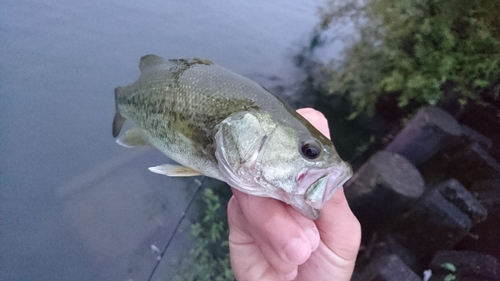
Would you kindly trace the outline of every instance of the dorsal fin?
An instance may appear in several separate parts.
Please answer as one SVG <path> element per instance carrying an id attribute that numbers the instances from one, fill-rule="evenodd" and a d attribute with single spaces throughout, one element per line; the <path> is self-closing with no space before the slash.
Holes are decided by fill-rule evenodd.
<path id="1" fill-rule="evenodd" d="M 153 54 L 149 54 L 142 57 L 141 56 L 139 67 L 142 73 L 146 68 L 162 63 L 163 62 L 163 58 Z"/>
<path id="2" fill-rule="evenodd" d="M 194 61 L 199 64 L 210 65 L 214 64 L 213 63 L 213 62 L 207 59 L 199 59 L 201 58 L 194 57 L 193 60 Z"/>

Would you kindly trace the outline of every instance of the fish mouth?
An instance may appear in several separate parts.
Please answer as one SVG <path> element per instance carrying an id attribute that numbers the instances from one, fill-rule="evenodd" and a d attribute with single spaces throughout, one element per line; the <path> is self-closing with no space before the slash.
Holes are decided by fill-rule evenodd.
<path id="1" fill-rule="evenodd" d="M 320 171 L 312 171 L 309 178 L 308 182 L 310 182 L 312 178 L 316 178 L 305 190 L 303 194 L 304 199 L 306 203 L 310 206 L 315 209 L 321 209 L 326 201 L 328 201 L 333 195 L 352 175 L 352 170 L 349 165 L 344 163 L 343 165 L 335 167 L 329 168 L 326 172 L 318 173 Z"/>

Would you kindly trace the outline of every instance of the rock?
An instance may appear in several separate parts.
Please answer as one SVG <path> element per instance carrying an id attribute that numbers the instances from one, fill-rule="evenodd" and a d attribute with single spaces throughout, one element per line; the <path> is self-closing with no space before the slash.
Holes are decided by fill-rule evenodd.
<path id="1" fill-rule="evenodd" d="M 400 280 L 409 281 L 421 281 L 421 278 L 405 265 L 398 256 L 393 254 L 394 255 L 387 255 L 378 257 L 373 260 L 361 273 L 356 276 L 353 276 L 352 281 L 402 281 Z"/>
<path id="2" fill-rule="evenodd" d="M 414 202 L 424 193 L 424 182 L 418 170 L 407 160 L 401 156 L 395 153 L 387 151 L 379 151 L 368 160 L 354 175 L 345 185 L 344 191 L 351 208 L 361 223 L 364 233 L 384 227 L 396 217 L 409 210 Z"/>
<path id="3" fill-rule="evenodd" d="M 449 201 L 457 207 L 464 213 L 469 216 L 473 224 L 476 224 L 480 222 L 485 220 L 487 216 L 487 210 L 468 190 L 455 179 L 449 179 L 436 187 L 443 196 Z"/>
<path id="4" fill-rule="evenodd" d="M 459 118 L 459 122 L 472 128 L 492 140 L 500 140 L 500 106 L 497 101 L 493 103 L 474 103 L 472 102 L 467 104 Z M 499 162 L 500 162 L 500 145 L 496 144 L 489 150 L 489 154 Z"/>
<path id="5" fill-rule="evenodd" d="M 371 254 L 372 257 L 392 255 L 395 255 L 399 257 L 401 261 L 413 271 L 416 272 L 420 272 L 424 269 L 416 258 L 414 253 L 398 242 L 396 238 L 390 235 L 386 235 L 382 241 L 376 243 L 373 250 Z"/>
<path id="6" fill-rule="evenodd" d="M 482 146 L 477 143 L 473 143 L 463 149 L 458 151 L 450 157 L 449 166 L 448 164 L 446 174 L 450 177 L 455 178 L 465 186 L 470 187 L 475 182 L 482 180 L 500 178 L 500 164 L 492 157 L 488 153 Z"/>
<path id="7" fill-rule="evenodd" d="M 498 260 L 492 256 L 470 251 L 441 251 L 436 253 L 431 262 L 430 267 L 434 275 L 442 275 L 453 274 L 457 276 L 457 280 L 470 281 L 474 280 L 491 281 L 496 281 L 500 280 L 500 264 Z"/>
<path id="8" fill-rule="evenodd" d="M 481 203 L 485 206 L 488 211 L 488 216 L 486 220 L 476 225 L 470 232 L 474 235 L 469 238 L 464 239 L 463 243 L 461 243 L 461 249 L 468 250 L 473 250 L 494 256 L 500 260 L 500 232 L 499 228 L 500 216 L 500 179 L 495 179 L 491 180 L 486 180 L 480 181 L 472 185 L 471 191 Z"/>
<path id="9" fill-rule="evenodd" d="M 426 107 L 421 109 L 413 119 L 412 118 L 403 129 L 386 148 L 386 150 L 400 154 L 413 164 L 418 166 L 428 160 L 444 147 L 450 144 L 453 139 L 461 135 L 461 128 L 455 118 L 446 112 L 436 107 Z"/>
<path id="10" fill-rule="evenodd" d="M 493 144 L 492 140 L 483 135 L 476 131 L 465 125 L 461 125 L 461 127 L 462 135 L 467 139 L 469 143 L 477 143 L 482 146 L 485 150 L 490 150 Z"/>
<path id="11" fill-rule="evenodd" d="M 483 180 L 476 182 L 472 185 L 471 190 L 478 200 L 480 202 L 485 206 L 489 213 L 500 213 L 500 179 L 491 179 L 489 180 Z"/>
<path id="12" fill-rule="evenodd" d="M 450 250 L 469 233 L 472 223 L 468 216 L 462 212 L 454 205 L 444 198 L 438 190 L 434 189 L 425 194 L 412 210 L 406 214 L 399 224 L 395 228 L 402 240 L 402 244 L 407 246 L 411 250 L 416 253 L 421 260 L 430 259 L 431 255 L 437 250 Z"/>

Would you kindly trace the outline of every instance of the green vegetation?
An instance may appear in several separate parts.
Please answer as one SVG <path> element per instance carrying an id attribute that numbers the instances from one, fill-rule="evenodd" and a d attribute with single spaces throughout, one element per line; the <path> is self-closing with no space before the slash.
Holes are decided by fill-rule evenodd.
<path id="1" fill-rule="evenodd" d="M 369 147 L 369 146 L 375 142 L 375 138 L 372 134 L 369 139 L 370 140 L 365 141 L 361 141 L 355 149 L 355 153 L 353 158 L 357 157 L 363 154 Z"/>
<path id="2" fill-rule="evenodd" d="M 455 265 L 451 263 L 445 263 L 441 264 L 441 267 L 451 272 L 445 276 L 444 281 L 452 281 L 456 279 L 456 270 L 457 270 Z"/>
<path id="3" fill-rule="evenodd" d="M 230 196 L 230 188 L 226 185 L 221 183 L 211 189 L 206 187 L 203 196 L 203 201 L 199 207 L 200 213 L 198 217 L 191 226 L 191 234 L 195 237 L 195 242 L 187 257 L 182 262 L 178 275 L 173 278 L 173 280 L 184 281 L 199 281 L 204 280 L 223 281 L 234 280 L 233 272 L 230 267 L 228 238 L 229 232 L 227 223 L 225 207 Z"/>
<path id="4" fill-rule="evenodd" d="M 357 110 L 351 117 L 363 112 L 373 113 L 378 101 L 396 100 L 398 107 L 411 110 L 426 105 L 433 105 L 444 99 L 455 101 L 463 105 L 470 101 L 483 102 L 485 95 L 498 97 L 500 90 L 500 18 L 497 14 L 500 10 L 500 0 L 369 0 L 364 3 L 359 1 L 330 0 L 326 8 L 321 11 L 321 26 L 324 32 L 340 30 L 348 23 L 353 24 L 357 31 L 346 50 L 344 59 L 339 62 L 333 62 L 326 66 L 326 76 L 322 85 L 329 93 L 348 96 Z M 345 36 L 339 35 L 343 42 L 347 42 Z"/>

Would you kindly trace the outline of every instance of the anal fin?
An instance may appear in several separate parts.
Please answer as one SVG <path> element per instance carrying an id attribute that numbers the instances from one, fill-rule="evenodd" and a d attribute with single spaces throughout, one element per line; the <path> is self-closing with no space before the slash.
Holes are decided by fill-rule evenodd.
<path id="1" fill-rule="evenodd" d="M 191 168 L 185 166 L 172 164 L 165 164 L 157 166 L 148 168 L 150 171 L 155 173 L 173 177 L 181 177 L 198 176 L 202 175 L 201 173 Z"/>

